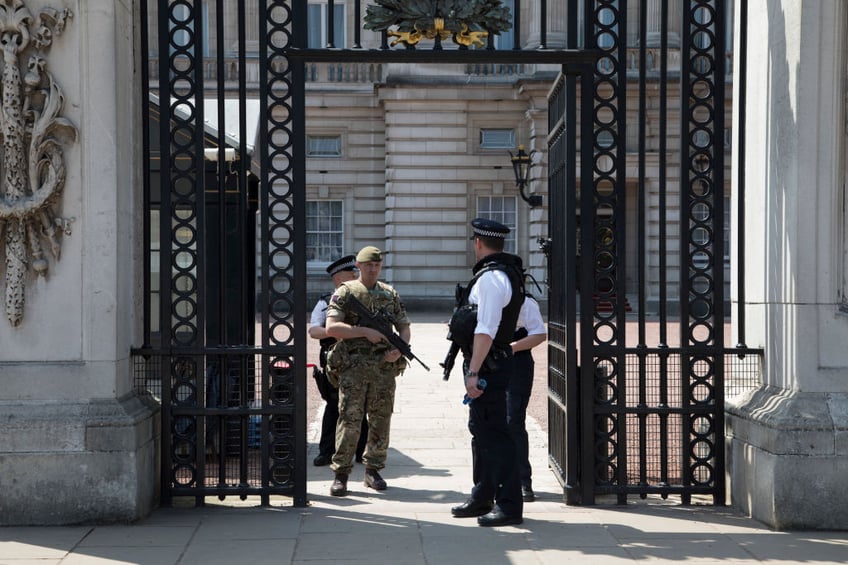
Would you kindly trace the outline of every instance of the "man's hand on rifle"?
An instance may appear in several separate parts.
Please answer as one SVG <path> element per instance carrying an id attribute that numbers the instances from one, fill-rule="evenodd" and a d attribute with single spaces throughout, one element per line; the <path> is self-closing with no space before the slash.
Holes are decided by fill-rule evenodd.
<path id="1" fill-rule="evenodd" d="M 399 349 L 395 348 L 396 347 L 392 347 L 386 351 L 385 350 L 384 357 L 384 361 L 391 363 L 396 361 L 402 357 L 402 354 Z"/>
<path id="2" fill-rule="evenodd" d="M 362 332 L 364 338 L 368 339 L 369 342 L 373 344 L 378 344 L 382 342 L 388 343 L 386 336 L 379 331 L 372 328 L 361 326 L 357 326 Z M 390 345 L 390 348 L 384 352 L 384 361 L 391 363 L 397 361 L 402 356 L 402 352 L 395 347 Z"/>
<path id="3" fill-rule="evenodd" d="M 366 338 L 369 342 L 373 344 L 377 344 L 383 341 L 387 341 L 386 337 L 382 333 L 375 329 L 369 327 L 361 326 L 355 326 L 363 333 L 362 337 Z"/>

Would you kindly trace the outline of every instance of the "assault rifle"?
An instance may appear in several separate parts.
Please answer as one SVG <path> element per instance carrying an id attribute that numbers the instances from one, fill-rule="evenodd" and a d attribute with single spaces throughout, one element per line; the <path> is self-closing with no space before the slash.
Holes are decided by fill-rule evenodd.
<path id="1" fill-rule="evenodd" d="M 453 340 L 453 336 L 450 330 L 450 323 L 449 326 L 449 331 L 446 339 L 452 342 L 444 361 L 439 365 L 444 369 L 443 374 L 443 380 L 448 381 L 454 366 L 456 358 L 461 350 L 460 345 Z M 465 287 L 457 283 L 455 290 L 455 298 L 456 306 L 450 320 L 453 320 L 456 310 L 462 302 L 465 292 Z"/>
<path id="2" fill-rule="evenodd" d="M 444 361 L 439 365 L 444 368 L 443 375 L 443 380 L 448 381 L 454 366 L 455 360 L 457 356 L 460 351 L 460 346 L 454 342 L 452 342 L 449 350 Z"/>
<path id="3" fill-rule="evenodd" d="M 386 338 L 388 342 L 400 351 L 404 357 L 410 360 L 415 360 L 429 372 L 430 368 L 414 355 L 409 344 L 402 339 L 398 334 L 393 331 L 393 322 L 385 311 L 380 311 L 373 313 L 360 301 L 354 295 L 348 295 L 347 298 L 354 311 L 360 318 L 359 325 L 377 330 Z"/>

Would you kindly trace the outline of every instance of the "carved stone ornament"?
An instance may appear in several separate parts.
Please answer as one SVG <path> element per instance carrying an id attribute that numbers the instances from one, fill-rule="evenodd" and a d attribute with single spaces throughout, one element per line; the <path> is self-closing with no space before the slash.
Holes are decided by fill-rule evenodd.
<path id="1" fill-rule="evenodd" d="M 376 31 L 387 31 L 388 36 L 397 38 L 392 42 L 392 46 L 402 43 L 409 47 L 413 46 L 423 39 L 442 39 L 452 38 L 455 43 L 467 47 L 472 46 L 481 47 L 485 46 L 484 40 L 490 33 L 495 34 L 508 30 L 512 27 L 510 10 L 502 5 L 501 0 L 375 0 L 375 5 L 368 5 L 364 19 L 364 28 Z M 388 31 L 391 26 L 396 26 L 396 30 Z"/>
<path id="2" fill-rule="evenodd" d="M 5 313 L 12 327 L 19 326 L 23 320 L 27 267 L 31 267 L 37 276 L 46 276 L 49 264 L 45 254 L 45 245 L 55 260 L 59 260 L 62 235 L 70 235 L 72 218 L 60 218 L 56 212 L 65 182 L 63 143 L 77 142 L 77 130 L 71 122 L 61 116 L 64 100 L 62 91 L 46 68 L 46 52 L 52 44 L 53 36 L 62 34 L 67 20 L 72 16 L 71 11 L 45 8 L 34 18 L 22 0 L 0 0 L 0 47 L 3 53 L 3 66 L 0 81 L 0 135 L 2 139 L 0 166 L 0 251 L 0 255 L 5 254 Z"/>

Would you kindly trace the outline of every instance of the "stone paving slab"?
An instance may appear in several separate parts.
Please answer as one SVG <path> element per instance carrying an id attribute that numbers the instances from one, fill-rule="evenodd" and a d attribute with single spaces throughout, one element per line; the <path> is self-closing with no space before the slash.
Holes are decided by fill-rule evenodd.
<path id="1" fill-rule="evenodd" d="M 339 498 L 328 495 L 333 473 L 326 467 L 307 466 L 309 506 L 295 509 L 287 497 L 272 497 L 271 507 L 260 507 L 258 498 L 219 501 L 212 497 L 200 508 L 162 508 L 135 525 L 0 528 L 0 565 L 67 564 L 275 564 L 313 565 L 322 563 L 451 564 L 615 564 L 632 563 L 715 564 L 719 563 L 826 564 L 848 563 L 848 532 L 775 532 L 727 507 L 705 505 L 681 506 L 673 500 L 637 499 L 625 506 L 568 507 L 563 502 L 561 485 L 547 466 L 547 433 L 535 419 L 528 422 L 537 501 L 525 505 L 524 524 L 500 528 L 480 528 L 474 519 L 453 519 L 449 507 L 466 500 L 471 484 L 470 436 L 466 426 L 467 409 L 461 405 L 462 389 L 459 373 L 447 383 L 436 370 L 428 373 L 415 363 L 399 382 L 389 456 L 384 475 L 389 485 L 386 491 L 376 492 L 362 485 L 363 467 L 356 464 L 350 480 L 351 495 Z M 442 323 L 423 323 L 414 328 L 414 350 L 434 369 L 443 354 L 444 330 Z M 316 454 L 319 411 L 311 415 L 308 461 Z"/>

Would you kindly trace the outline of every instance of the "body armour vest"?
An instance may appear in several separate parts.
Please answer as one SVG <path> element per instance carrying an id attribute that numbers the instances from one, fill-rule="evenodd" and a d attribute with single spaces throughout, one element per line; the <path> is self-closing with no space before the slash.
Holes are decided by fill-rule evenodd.
<path id="1" fill-rule="evenodd" d="M 500 270 L 506 274 L 510 282 L 512 293 L 510 301 L 502 311 L 501 320 L 495 337 L 493 341 L 495 345 L 501 348 L 508 348 L 513 338 L 525 293 L 523 269 L 521 258 L 515 255 L 504 253 L 495 253 L 481 259 L 472 269 L 474 275 L 464 292 L 459 306 L 464 306 L 468 304 L 468 299 L 471 289 L 480 277 L 486 272 L 494 270 Z"/>

